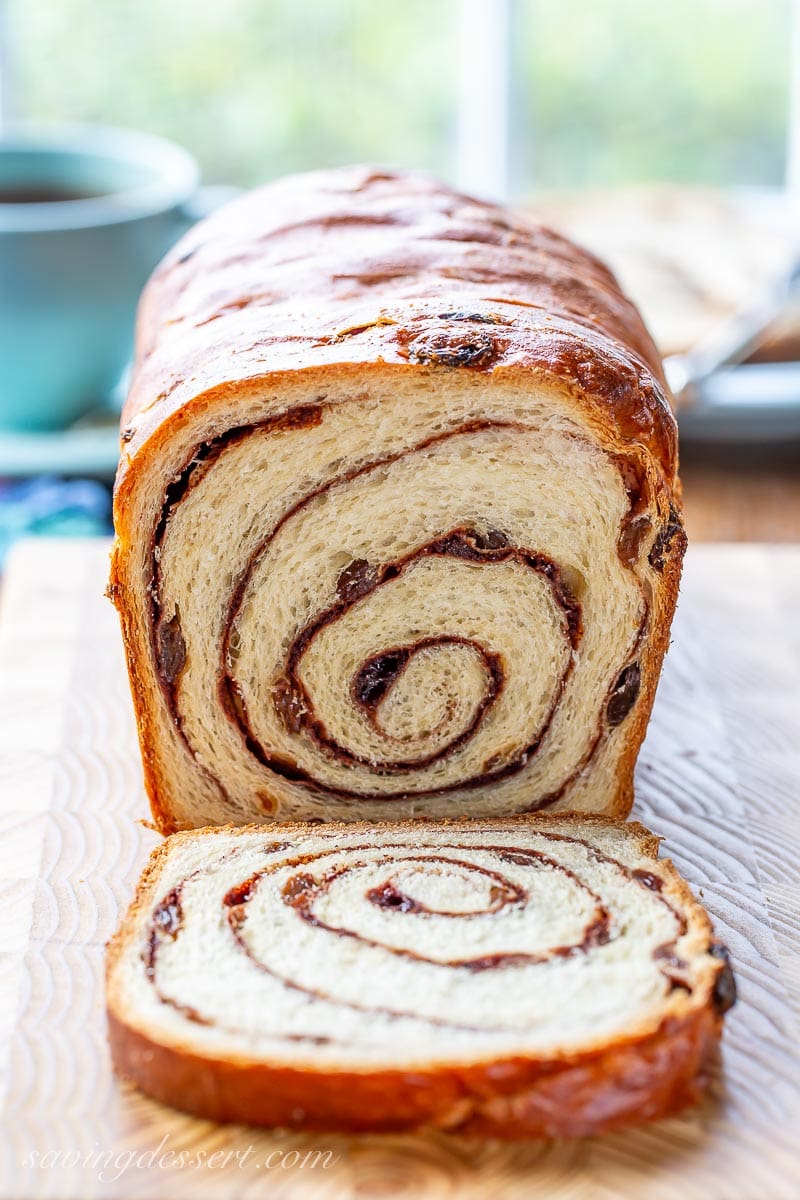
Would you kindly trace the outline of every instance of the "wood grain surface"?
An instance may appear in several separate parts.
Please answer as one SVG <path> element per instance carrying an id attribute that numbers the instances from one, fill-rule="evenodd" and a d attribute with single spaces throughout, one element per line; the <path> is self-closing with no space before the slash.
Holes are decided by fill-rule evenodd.
<path id="1" fill-rule="evenodd" d="M 462 1140 L 448 1135 L 340 1137 L 222 1128 L 167 1110 L 113 1079 L 106 1051 L 102 991 L 103 949 L 157 836 L 141 823 L 147 813 L 115 615 L 103 596 L 108 548 L 105 542 L 23 543 L 8 572 L 0 630 L 0 1191 L 1 1200 L 118 1198 L 245 1197 L 375 1200 L 431 1198 L 586 1200 L 795 1200 L 799 1196 L 800 1060 L 797 1037 L 800 1008 L 800 818 L 800 548 L 713 545 L 691 551 L 670 653 L 639 771 L 636 815 L 665 837 L 664 848 L 701 894 L 733 956 L 742 1000 L 730 1015 L 711 1094 L 702 1106 L 679 1118 L 605 1138 L 514 1144 Z"/>
<path id="2" fill-rule="evenodd" d="M 681 478 L 683 486 L 685 519 L 690 542 L 751 542 L 800 543 L 800 442 L 790 442 L 771 446 L 739 446 L 681 445 Z"/>

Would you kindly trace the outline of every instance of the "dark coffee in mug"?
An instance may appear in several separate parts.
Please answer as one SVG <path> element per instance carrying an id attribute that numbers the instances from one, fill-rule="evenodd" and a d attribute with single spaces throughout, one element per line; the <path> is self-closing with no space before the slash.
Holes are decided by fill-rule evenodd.
<path id="1" fill-rule="evenodd" d="M 0 187 L 0 204 L 32 204 L 84 200 L 94 198 L 108 193 L 82 189 L 74 189 L 56 185 L 43 185 L 35 187 L 31 186 L 16 188 Z"/>
<path id="2" fill-rule="evenodd" d="M 193 219 L 185 208 L 197 188 L 198 170 L 192 158 L 180 148 L 150 135 L 98 127 L 66 127 L 58 129 L 11 132 L 0 140 L 0 433 L 4 430 L 32 431 L 64 429 L 91 409 L 108 403 L 131 355 L 135 309 L 139 293 L 155 264 Z"/>

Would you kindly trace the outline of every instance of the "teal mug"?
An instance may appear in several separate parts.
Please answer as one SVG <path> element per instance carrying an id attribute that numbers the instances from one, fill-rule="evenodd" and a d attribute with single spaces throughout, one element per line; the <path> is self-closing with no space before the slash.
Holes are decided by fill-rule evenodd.
<path id="1" fill-rule="evenodd" d="M 197 191 L 199 174 L 195 161 L 185 150 L 160 138 L 124 130 L 82 127 L 38 135 L 18 134 L 0 140 L 0 428 L 31 431 L 63 429 L 93 407 L 108 400 L 130 359 L 136 302 L 153 267 L 192 220 L 191 203 Z"/>

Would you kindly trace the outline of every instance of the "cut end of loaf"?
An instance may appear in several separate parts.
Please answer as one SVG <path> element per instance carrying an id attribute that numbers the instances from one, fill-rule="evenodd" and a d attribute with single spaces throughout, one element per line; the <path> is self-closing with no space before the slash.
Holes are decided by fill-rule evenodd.
<path id="1" fill-rule="evenodd" d="M 528 217 L 472 199 L 416 174 L 355 168 L 286 179 L 254 192 L 194 228 L 158 269 L 144 294 L 116 495 L 112 592 L 122 620 L 147 782 L 156 820 L 163 831 L 226 823 L 504 815 L 528 809 L 596 811 L 623 817 L 631 805 L 633 772 L 666 648 L 685 541 L 680 517 L 675 428 L 657 354 L 637 313 L 602 263 Z"/>
<path id="2" fill-rule="evenodd" d="M 108 948 L 108 1015 L 115 1069 L 157 1099 L 209 1118 L 270 1125 L 361 1130 L 436 1127 L 514 1137 L 585 1135 L 672 1113 L 699 1097 L 732 995 L 732 975 L 706 915 L 668 861 L 657 859 L 658 841 L 641 826 L 584 816 L 541 815 L 501 820 L 221 828 L 171 836 L 154 852 L 129 913 Z"/>

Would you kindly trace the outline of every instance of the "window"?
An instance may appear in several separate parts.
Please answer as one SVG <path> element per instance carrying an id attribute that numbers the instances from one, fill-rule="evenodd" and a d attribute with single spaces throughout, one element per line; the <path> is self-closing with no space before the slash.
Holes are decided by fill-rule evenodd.
<path id="1" fill-rule="evenodd" d="M 401 4 L 349 0 L 119 0 L 11 0 L 6 23 L 9 103 L 16 118 L 39 120 L 74 120 L 131 126 L 157 132 L 183 143 L 198 157 L 209 181 L 248 185 L 290 171 L 354 161 L 391 159 L 399 165 L 417 165 L 448 174 L 452 169 L 451 137 L 457 67 L 451 30 L 456 19 L 457 0 L 406 0 Z"/>
<path id="2" fill-rule="evenodd" d="M 146 128 L 181 141 L 197 155 L 210 181 L 248 184 L 292 170 L 351 161 L 371 160 L 426 167 L 479 190 L 526 195 L 536 188 L 600 186 L 655 180 L 777 185 L 783 180 L 790 94 L 790 47 L 793 7 L 791 0 L 602 0 L 403 0 L 161 0 L 7 0 L 3 54 L 6 106 L 16 119 L 104 122 Z"/>

